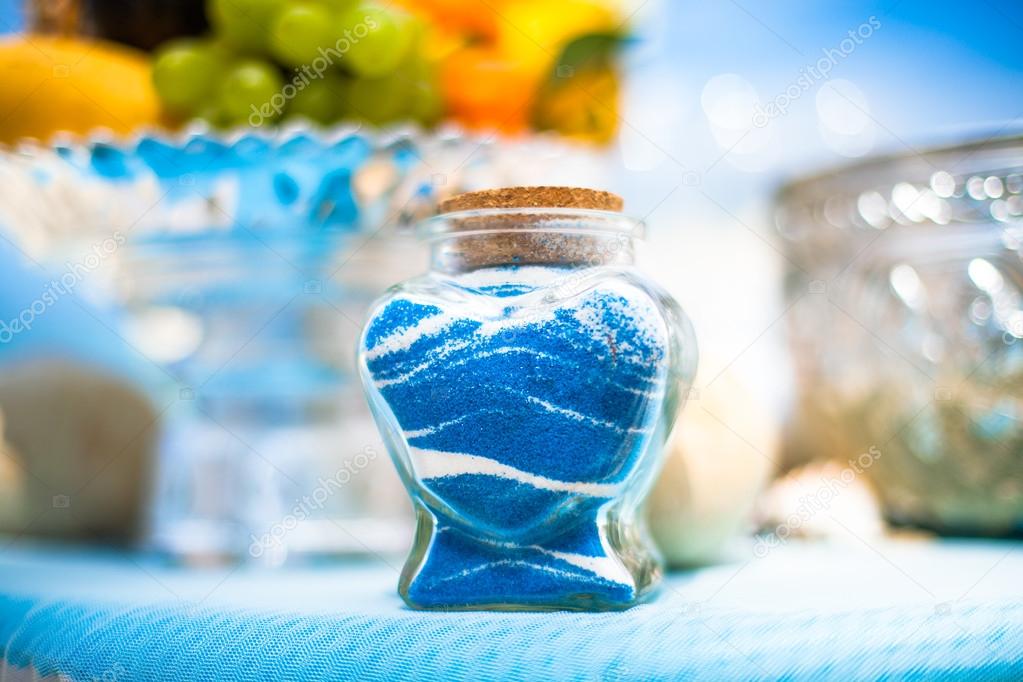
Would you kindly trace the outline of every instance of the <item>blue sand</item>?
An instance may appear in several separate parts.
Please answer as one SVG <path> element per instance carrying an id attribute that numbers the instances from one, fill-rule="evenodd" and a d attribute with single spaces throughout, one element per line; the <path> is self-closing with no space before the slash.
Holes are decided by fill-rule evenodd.
<path id="1" fill-rule="evenodd" d="M 509 604 L 540 607 L 589 595 L 607 602 L 630 603 L 636 596 L 631 585 L 604 579 L 586 570 L 529 547 L 511 549 L 480 542 L 461 531 L 443 526 L 434 536 L 427 559 L 409 589 L 409 598 L 418 605 L 425 607 L 438 607 Z"/>
<path id="2" fill-rule="evenodd" d="M 607 513 L 633 478 L 653 436 L 664 395 L 667 341 L 663 325 L 651 325 L 648 317 L 658 313 L 644 291 L 618 286 L 596 286 L 568 303 L 540 310 L 537 285 L 515 281 L 515 268 L 508 268 L 508 282 L 485 286 L 449 285 L 458 294 L 449 301 L 397 293 L 374 313 L 364 335 L 365 368 L 401 433 L 416 485 L 417 505 L 428 507 L 432 525 L 428 546 L 406 571 L 409 575 L 406 598 L 417 607 L 440 608 L 506 605 L 541 608 L 598 601 L 605 605 L 628 605 L 637 599 L 637 587 L 606 540 Z M 438 458 L 448 467 L 439 475 L 429 474 L 431 458 Z"/>

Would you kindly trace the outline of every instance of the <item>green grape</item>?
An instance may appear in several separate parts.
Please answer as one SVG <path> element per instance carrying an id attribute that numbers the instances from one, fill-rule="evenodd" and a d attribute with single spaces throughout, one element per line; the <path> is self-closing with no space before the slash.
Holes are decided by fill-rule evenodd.
<path id="1" fill-rule="evenodd" d="M 311 63 L 321 55 L 320 49 L 325 50 L 334 46 L 333 31 L 331 27 L 332 16 L 326 7 L 312 2 L 297 2 L 289 5 L 279 13 L 273 21 L 269 38 L 270 53 L 285 65 L 298 66 Z"/>
<path id="2" fill-rule="evenodd" d="M 444 105 L 438 75 L 435 65 L 423 59 L 421 55 L 413 52 L 397 70 L 395 75 L 408 79 L 408 101 L 407 112 L 411 118 L 427 126 L 434 124 L 441 118 L 444 112 Z"/>
<path id="3" fill-rule="evenodd" d="M 214 37 L 210 37 L 203 41 L 208 48 L 211 54 L 219 61 L 222 66 L 222 70 L 225 70 L 239 58 L 238 52 L 234 50 L 230 44 L 221 39 Z"/>
<path id="4" fill-rule="evenodd" d="M 444 102 L 439 84 L 435 76 L 421 78 L 414 83 L 410 100 L 409 113 L 412 118 L 426 126 L 430 126 L 437 123 L 442 117 L 444 113 Z"/>
<path id="5" fill-rule="evenodd" d="M 357 4 L 358 0 L 318 0 L 318 3 L 328 8 L 332 12 L 336 13 L 350 9 Z"/>
<path id="6" fill-rule="evenodd" d="M 215 31 L 228 43 L 237 49 L 249 52 L 261 52 L 267 49 L 272 21 L 278 12 L 287 4 L 286 0 L 207 0 L 207 15 Z"/>
<path id="7" fill-rule="evenodd" d="M 360 3 L 350 9 L 339 13 L 336 23 L 337 47 L 342 53 L 343 64 L 355 75 L 367 78 L 376 78 L 393 72 L 409 53 L 415 34 L 414 23 L 407 14 L 370 3 Z"/>
<path id="8" fill-rule="evenodd" d="M 353 117 L 378 125 L 395 121 L 404 117 L 407 113 L 411 90 L 410 81 L 401 74 L 396 73 L 378 78 L 364 78 L 356 79 L 350 84 L 347 112 Z"/>
<path id="9" fill-rule="evenodd" d="M 263 60 L 247 59 L 236 63 L 226 74 L 221 89 L 220 105 L 225 115 L 232 123 L 239 124 L 246 122 L 256 126 L 271 122 L 279 117 L 284 107 L 285 99 L 282 93 L 283 81 L 277 69 Z"/>
<path id="10" fill-rule="evenodd" d="M 290 102 L 287 110 L 288 116 L 302 117 L 321 124 L 328 124 L 334 122 L 340 117 L 342 109 L 342 103 L 348 99 L 348 84 L 346 80 L 339 76 L 332 74 L 326 74 L 320 79 L 311 81 L 296 94 Z"/>
<path id="11" fill-rule="evenodd" d="M 210 101 L 200 107 L 196 113 L 197 117 L 205 121 L 215 128 L 228 128 L 234 123 L 226 114 L 218 101 Z"/>
<path id="12" fill-rule="evenodd" d="M 161 100 L 168 109 L 179 114 L 194 114 L 213 95 L 225 65 L 224 59 L 211 44 L 200 41 L 184 39 L 172 41 L 160 47 L 154 57 L 152 72 L 154 86 Z"/>

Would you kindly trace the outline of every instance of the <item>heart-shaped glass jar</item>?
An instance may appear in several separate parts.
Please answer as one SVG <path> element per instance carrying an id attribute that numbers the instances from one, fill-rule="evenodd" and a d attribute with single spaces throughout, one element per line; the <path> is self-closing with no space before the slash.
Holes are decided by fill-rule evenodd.
<path id="1" fill-rule="evenodd" d="M 633 243 L 643 224 L 620 214 L 620 198 L 591 189 L 522 187 L 460 195 L 443 204 L 444 213 L 423 223 L 421 234 L 432 243 L 432 265 L 428 274 L 397 286 L 373 307 L 360 344 L 359 366 L 374 416 L 418 512 L 418 532 L 399 584 L 399 593 L 411 607 L 441 609 L 608 610 L 628 608 L 649 596 L 661 575 L 637 510 L 659 467 L 661 450 L 696 368 L 696 350 L 693 330 L 676 302 L 633 268 Z"/>

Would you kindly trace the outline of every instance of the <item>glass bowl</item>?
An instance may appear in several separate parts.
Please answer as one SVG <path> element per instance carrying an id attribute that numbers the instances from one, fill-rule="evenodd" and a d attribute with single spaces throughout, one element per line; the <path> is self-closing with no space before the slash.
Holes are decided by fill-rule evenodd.
<path id="1" fill-rule="evenodd" d="M 878 158 L 785 186 L 778 195 L 777 226 L 785 241 L 789 265 L 786 283 L 791 337 L 799 394 L 787 450 L 792 461 L 827 455 L 855 461 L 859 452 L 874 452 L 864 472 L 875 485 L 889 520 L 953 534 L 1013 534 L 1023 530 L 1023 215 L 1023 137 L 1002 135 L 922 152 Z"/>
<path id="2" fill-rule="evenodd" d="M 75 293 L 114 310 L 124 355 L 137 359 L 133 373 L 161 416 L 159 450 L 150 508 L 149 545 L 186 560 L 247 559 L 276 565 L 293 556 L 400 552 L 411 540 L 411 512 L 355 381 L 354 360 L 358 334 L 369 303 L 390 285 L 420 270 L 426 255 L 403 228 L 432 212 L 437 200 L 452 193 L 493 185 L 558 181 L 560 173 L 600 173 L 591 151 L 542 137 L 508 141 L 447 130 L 429 133 L 411 129 L 380 131 L 349 127 L 326 130 L 303 128 L 221 134 L 195 128 L 179 135 L 146 132 L 129 141 L 95 138 L 0 150 L 0 231 L 31 259 L 58 270 L 71 261 L 86 263 Z"/>

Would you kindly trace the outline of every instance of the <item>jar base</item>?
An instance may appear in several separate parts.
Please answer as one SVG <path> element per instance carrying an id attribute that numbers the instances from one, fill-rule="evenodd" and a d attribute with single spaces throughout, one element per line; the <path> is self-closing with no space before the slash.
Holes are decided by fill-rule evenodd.
<path id="1" fill-rule="evenodd" d="M 419 508 L 416 542 L 402 575 L 398 591 L 408 606 L 420 610 L 573 611 L 620 611 L 644 602 L 654 595 L 660 579 L 660 567 L 643 546 L 614 548 L 608 537 L 635 537 L 619 527 L 608 534 L 596 517 L 543 544 L 518 544 L 471 536 L 461 529 L 441 523 L 428 510 Z M 628 561 L 620 555 L 622 551 L 629 551 Z"/>

